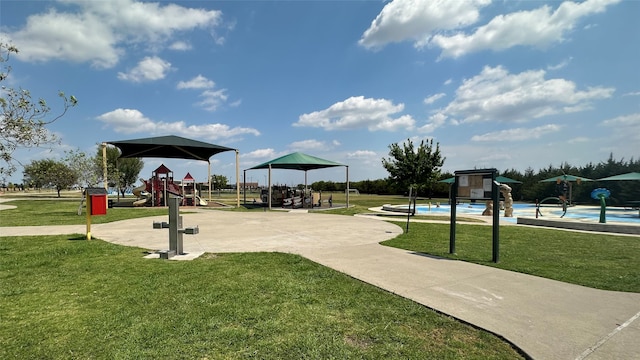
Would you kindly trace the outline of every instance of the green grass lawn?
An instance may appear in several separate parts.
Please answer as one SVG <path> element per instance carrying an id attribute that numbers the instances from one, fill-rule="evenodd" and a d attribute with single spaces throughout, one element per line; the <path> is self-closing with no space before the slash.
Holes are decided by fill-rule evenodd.
<path id="1" fill-rule="evenodd" d="M 86 224 L 86 211 L 84 202 L 81 210 L 82 214 L 78 216 L 78 210 L 80 203 L 80 198 L 72 200 L 16 200 L 4 203 L 2 204 L 17 206 L 17 208 L 4 210 L 0 211 L 0 226 L 34 226 L 57 225 L 75 225 Z M 168 210 L 165 208 L 131 208 L 133 207 L 121 208 L 117 207 L 115 208 L 107 209 L 107 215 L 96 216 L 92 216 L 91 221 L 94 224 L 106 223 L 116 221 L 142 217 L 162 215 L 168 215 Z"/>
<path id="2" fill-rule="evenodd" d="M 449 254 L 449 224 L 419 223 L 415 222 L 410 225 L 410 232 L 382 243 L 385 245 L 443 257 L 467 261 L 600 289 L 634 292 L 640 292 L 640 237 L 622 236 L 567 231 L 552 229 L 540 229 L 516 226 L 500 226 L 500 261 L 496 265 L 492 261 L 492 226 L 486 226 L 457 224 L 456 229 L 456 254 Z"/>
<path id="3" fill-rule="evenodd" d="M 82 235 L 65 236 L 17 237 L 0 237 L 0 359 L 43 359 L 225 359 L 248 358 L 271 359 L 388 359 L 517 359 L 523 357 L 498 337 L 439 314 L 413 302 L 391 294 L 295 255 L 274 253 L 207 255 L 193 261 L 172 261 L 142 259 L 143 250 L 96 241 L 81 241 Z"/>

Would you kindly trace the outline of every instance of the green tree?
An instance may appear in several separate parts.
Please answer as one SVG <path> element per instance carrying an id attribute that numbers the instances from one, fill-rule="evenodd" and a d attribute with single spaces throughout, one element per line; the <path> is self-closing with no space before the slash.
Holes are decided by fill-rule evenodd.
<path id="1" fill-rule="evenodd" d="M 389 145 L 389 158 L 383 158 L 382 161 L 383 166 L 389 174 L 389 183 L 404 190 L 408 190 L 411 186 L 420 193 L 424 193 L 430 191 L 439 178 L 440 170 L 443 165 L 445 158 L 442 157 L 439 146 L 439 143 L 433 144 L 433 138 L 428 141 L 422 140 L 417 149 L 415 149 L 412 141 L 409 139 L 400 146 L 396 143 Z"/>
<path id="2" fill-rule="evenodd" d="M 117 187 L 119 192 L 125 197 L 126 190 L 135 184 L 144 166 L 144 163 L 141 158 L 119 158 L 121 154 L 119 148 L 112 146 L 106 146 L 107 170 L 107 174 L 108 186 Z M 104 181 L 103 176 L 103 154 L 102 145 L 99 143 L 96 155 L 94 159 L 94 169 L 97 179 Z"/>
<path id="3" fill-rule="evenodd" d="M 48 187 L 52 187 L 56 189 L 59 198 L 61 190 L 69 188 L 77 182 L 77 173 L 63 161 L 58 161 L 51 159 L 44 159 L 42 160 L 35 160 L 24 166 L 24 172 L 25 180 L 30 183 L 39 188 Z"/>
<path id="4" fill-rule="evenodd" d="M 219 190 L 227 187 L 228 181 L 227 177 L 222 175 L 212 175 L 211 178 L 211 183 L 212 189 L 217 189 Z"/>
<path id="5" fill-rule="evenodd" d="M 83 187 L 90 187 L 95 186 L 98 182 L 98 174 L 95 168 L 93 159 L 89 157 L 86 153 L 77 149 L 73 150 L 65 151 L 65 155 L 64 162 L 77 174 L 77 184 Z"/>
<path id="6" fill-rule="evenodd" d="M 66 97 L 62 91 L 57 95 L 63 100 L 63 111 L 57 116 L 49 118 L 51 110 L 44 99 L 34 100 L 28 90 L 20 88 L 17 89 L 2 85 L 0 92 L 0 106 L 2 110 L 0 117 L 0 176 L 10 176 L 16 169 L 13 156 L 15 149 L 35 147 L 58 142 L 58 138 L 52 133 L 47 130 L 46 126 L 61 118 L 69 108 L 78 105 L 75 96 Z M 0 42 L 0 84 L 6 80 L 11 70 L 10 66 L 6 65 L 12 54 L 17 54 L 18 50 L 15 46 Z"/>

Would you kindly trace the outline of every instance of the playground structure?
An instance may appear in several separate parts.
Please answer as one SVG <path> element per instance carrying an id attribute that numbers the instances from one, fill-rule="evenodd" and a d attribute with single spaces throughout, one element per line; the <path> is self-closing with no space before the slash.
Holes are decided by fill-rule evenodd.
<path id="1" fill-rule="evenodd" d="M 287 208 L 301 208 L 305 207 L 309 208 L 319 206 L 321 205 L 321 194 L 310 189 L 304 190 L 290 188 L 289 186 L 274 185 L 271 189 L 271 205 L 280 206 Z M 268 203 L 269 193 L 269 188 L 262 188 L 260 196 L 262 203 Z"/>
<path id="2" fill-rule="evenodd" d="M 207 202 L 198 196 L 195 187 L 195 181 L 192 176 L 188 173 L 180 184 L 174 183 L 173 172 L 163 164 L 152 172 L 150 180 L 140 179 L 143 183 L 142 185 L 133 189 L 133 194 L 139 199 L 132 204 L 135 206 L 167 206 L 167 199 L 172 196 L 180 198 L 183 206 L 206 206 Z"/>

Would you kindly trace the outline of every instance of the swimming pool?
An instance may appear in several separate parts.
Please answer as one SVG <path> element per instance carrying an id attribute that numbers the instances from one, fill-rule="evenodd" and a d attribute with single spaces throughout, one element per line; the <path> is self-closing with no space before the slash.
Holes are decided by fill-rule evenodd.
<path id="1" fill-rule="evenodd" d="M 587 222 L 599 222 L 600 206 L 573 206 L 568 208 L 566 213 L 562 218 Z M 640 220 L 639 211 L 636 209 L 613 207 L 607 207 L 606 212 L 606 218 L 607 222 L 615 222 L 636 224 L 640 225 Z M 504 212 L 500 211 L 500 219 L 504 221 L 516 222 L 518 217 L 535 217 L 536 212 L 536 208 L 535 204 L 530 204 L 518 203 L 513 205 L 513 217 L 507 218 L 503 217 Z M 450 215 L 451 211 L 450 205 L 446 204 L 442 204 L 438 207 L 435 202 L 430 205 L 416 205 L 416 213 L 420 215 Z M 458 216 L 465 215 L 477 215 L 481 216 L 485 208 L 484 203 L 463 203 L 456 206 L 456 213 Z M 540 208 L 541 218 L 546 219 L 561 219 L 563 212 L 561 205 L 555 205 L 543 204 Z M 408 206 L 397 206 L 397 208 L 406 210 Z"/>

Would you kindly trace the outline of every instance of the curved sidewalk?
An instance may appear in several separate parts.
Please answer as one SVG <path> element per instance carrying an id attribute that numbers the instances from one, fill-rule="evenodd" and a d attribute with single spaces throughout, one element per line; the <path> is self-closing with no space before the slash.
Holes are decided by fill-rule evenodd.
<path id="1" fill-rule="evenodd" d="M 230 212 L 206 210 L 183 215 L 184 228 L 199 225 L 199 235 L 184 235 L 185 253 L 275 251 L 299 254 L 314 261 L 502 336 L 536 359 L 639 359 L 640 348 L 640 294 L 603 291 L 460 261 L 443 259 L 383 246 L 378 243 L 401 234 L 403 230 L 398 226 L 379 219 L 299 212 Z M 114 243 L 159 251 L 168 248 L 168 229 L 152 229 L 152 221 L 167 221 L 167 215 L 91 226 L 93 236 Z M 84 232 L 84 226 L 56 227 L 24 227 L 0 228 L 2 236 Z"/>

